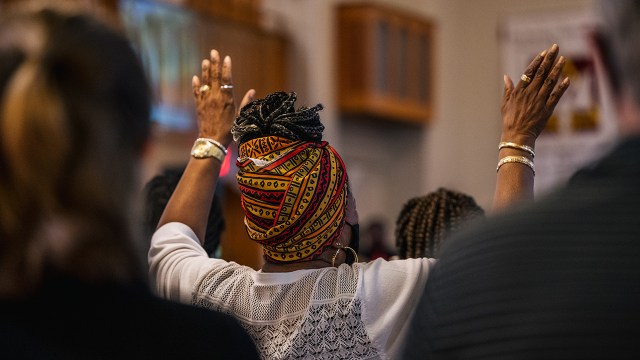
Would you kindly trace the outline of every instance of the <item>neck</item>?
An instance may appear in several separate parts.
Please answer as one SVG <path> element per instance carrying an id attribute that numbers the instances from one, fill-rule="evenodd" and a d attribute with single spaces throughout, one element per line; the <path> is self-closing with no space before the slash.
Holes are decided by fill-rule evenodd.
<path id="1" fill-rule="evenodd" d="M 314 269 L 318 269 L 327 267 L 331 267 L 331 262 L 327 262 L 321 259 L 319 260 L 314 260 L 301 262 L 285 263 L 275 263 L 267 261 L 266 260 L 264 264 L 261 269 L 264 272 L 274 273 L 279 272 L 290 272 L 300 270 Z"/>

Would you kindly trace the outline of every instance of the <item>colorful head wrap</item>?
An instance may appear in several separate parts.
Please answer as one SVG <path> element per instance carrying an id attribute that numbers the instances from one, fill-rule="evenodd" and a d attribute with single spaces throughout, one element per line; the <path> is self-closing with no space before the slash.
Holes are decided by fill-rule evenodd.
<path id="1" fill-rule="evenodd" d="M 321 140 L 323 127 L 317 112 L 322 109 L 321 105 L 294 110 L 295 93 L 276 92 L 260 100 L 255 100 L 243 108 L 232 130 L 235 140 L 239 142 L 239 150 L 237 179 L 241 193 L 241 201 L 245 214 L 245 223 L 250 239 L 261 244 L 268 260 L 281 263 L 312 260 L 338 239 L 343 228 L 347 194 L 347 176 L 343 161 L 333 147 Z"/>

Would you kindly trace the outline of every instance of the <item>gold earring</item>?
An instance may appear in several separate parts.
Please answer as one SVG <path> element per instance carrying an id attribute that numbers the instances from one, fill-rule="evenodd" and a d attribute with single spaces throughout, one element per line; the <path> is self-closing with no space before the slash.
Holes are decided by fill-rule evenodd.
<path id="1" fill-rule="evenodd" d="M 333 256 L 332 259 L 332 267 L 335 267 L 335 261 L 338 254 L 341 249 L 342 251 L 342 248 L 339 248 Z"/>
<path id="2" fill-rule="evenodd" d="M 347 246 L 348 247 L 343 247 L 339 248 L 333 256 L 332 259 L 332 267 L 336 267 L 335 265 L 335 261 L 338 254 L 340 250 L 345 250 L 346 249 L 350 250 L 353 254 L 355 259 L 355 262 L 358 262 L 358 256 L 356 251 L 352 248 Z"/>
<path id="3" fill-rule="evenodd" d="M 356 263 L 359 262 L 357 253 L 353 248 L 346 246 L 348 247 L 343 247 L 343 249 L 347 249 L 351 251 L 354 256 L 355 260 L 354 262 Z"/>

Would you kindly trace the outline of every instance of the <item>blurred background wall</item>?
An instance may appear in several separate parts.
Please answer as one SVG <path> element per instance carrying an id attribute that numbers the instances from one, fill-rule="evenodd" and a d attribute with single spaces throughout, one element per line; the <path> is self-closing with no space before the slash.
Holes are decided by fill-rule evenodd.
<path id="1" fill-rule="evenodd" d="M 336 40 L 334 6 L 350 1 L 328 0 L 264 0 L 264 11 L 270 25 L 284 29 L 291 39 L 293 47 L 290 71 L 292 87 L 302 95 L 301 99 L 308 103 L 322 102 L 325 106 L 322 116 L 327 127 L 326 136 L 340 151 L 348 165 L 362 224 L 375 217 L 386 220 L 389 242 L 393 237 L 393 224 L 402 204 L 411 197 L 431 191 L 443 186 L 471 194 L 485 210 L 490 208 L 495 182 L 495 168 L 501 123 L 500 106 L 504 72 L 499 47 L 499 23 L 504 17 L 515 14 L 558 12 L 588 8 L 593 5 L 591 0 L 383 0 L 367 2 L 396 8 L 432 21 L 434 25 L 434 107 L 432 117 L 420 125 L 397 122 L 341 117 L 337 108 L 335 46 Z"/>
<path id="2" fill-rule="evenodd" d="M 395 220 L 403 204 L 410 198 L 444 187 L 464 192 L 474 197 L 483 208 L 489 209 L 493 195 L 501 119 L 500 104 L 505 66 L 501 63 L 500 22 L 511 15 L 550 14 L 591 8 L 593 0 L 379 0 L 373 1 L 317 0 L 89 0 L 88 3 L 102 2 L 122 18 L 122 23 L 141 53 L 156 92 L 156 115 L 169 121 L 156 125 L 155 142 L 148 166 L 144 170 L 146 180 L 166 168 L 186 163 L 195 134 L 190 85 L 190 76 L 199 73 L 199 60 L 207 57 L 209 49 L 216 48 L 233 57 L 235 94 L 239 100 L 249 87 L 255 87 L 260 98 L 275 90 L 294 91 L 299 95 L 297 106 L 321 103 L 326 107 L 321 114 L 325 127 L 325 139 L 334 145 L 344 157 L 357 201 L 361 225 L 375 220 L 385 223 L 388 242 L 392 244 Z M 338 96 L 350 96 L 341 85 L 338 49 L 342 34 L 338 31 L 337 7 L 346 4 L 364 4 L 423 21 L 430 24 L 430 36 L 428 85 L 431 96 L 428 115 L 407 121 L 400 113 L 381 116 L 343 111 Z M 224 179 L 227 226 L 223 241 L 223 257 L 259 268 L 261 259 L 258 247 L 247 240 L 242 225 L 241 211 L 235 186 L 233 158 L 230 158 Z M 374 58 L 351 56 L 350 64 L 357 71 L 359 63 L 388 61 L 379 50 Z M 17 1 L 0 0 L 0 5 Z M 378 106 L 376 99 L 368 107 Z M 517 79 L 520 73 L 508 74 Z"/>

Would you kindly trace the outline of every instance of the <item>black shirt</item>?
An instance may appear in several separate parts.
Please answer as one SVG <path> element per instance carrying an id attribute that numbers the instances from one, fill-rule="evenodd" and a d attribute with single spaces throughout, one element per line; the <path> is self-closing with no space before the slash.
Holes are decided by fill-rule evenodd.
<path id="1" fill-rule="evenodd" d="M 438 262 L 429 276 L 423 297 L 420 301 L 405 348 L 406 358 L 451 359 L 566 359 L 638 358 L 640 352 L 640 138 L 626 140 L 598 163 L 579 172 L 566 187 L 529 206 L 491 220 L 452 239 L 446 244 Z"/>
<path id="2" fill-rule="evenodd" d="M 208 310 L 167 301 L 153 296 L 145 285 L 126 285 L 110 283 L 91 284 L 72 279 L 59 278 L 48 282 L 42 289 L 28 299 L 19 301 L 0 300 L 0 358 L 11 359 L 218 359 L 258 359 L 259 355 L 253 342 L 235 319 L 230 316 Z"/>

